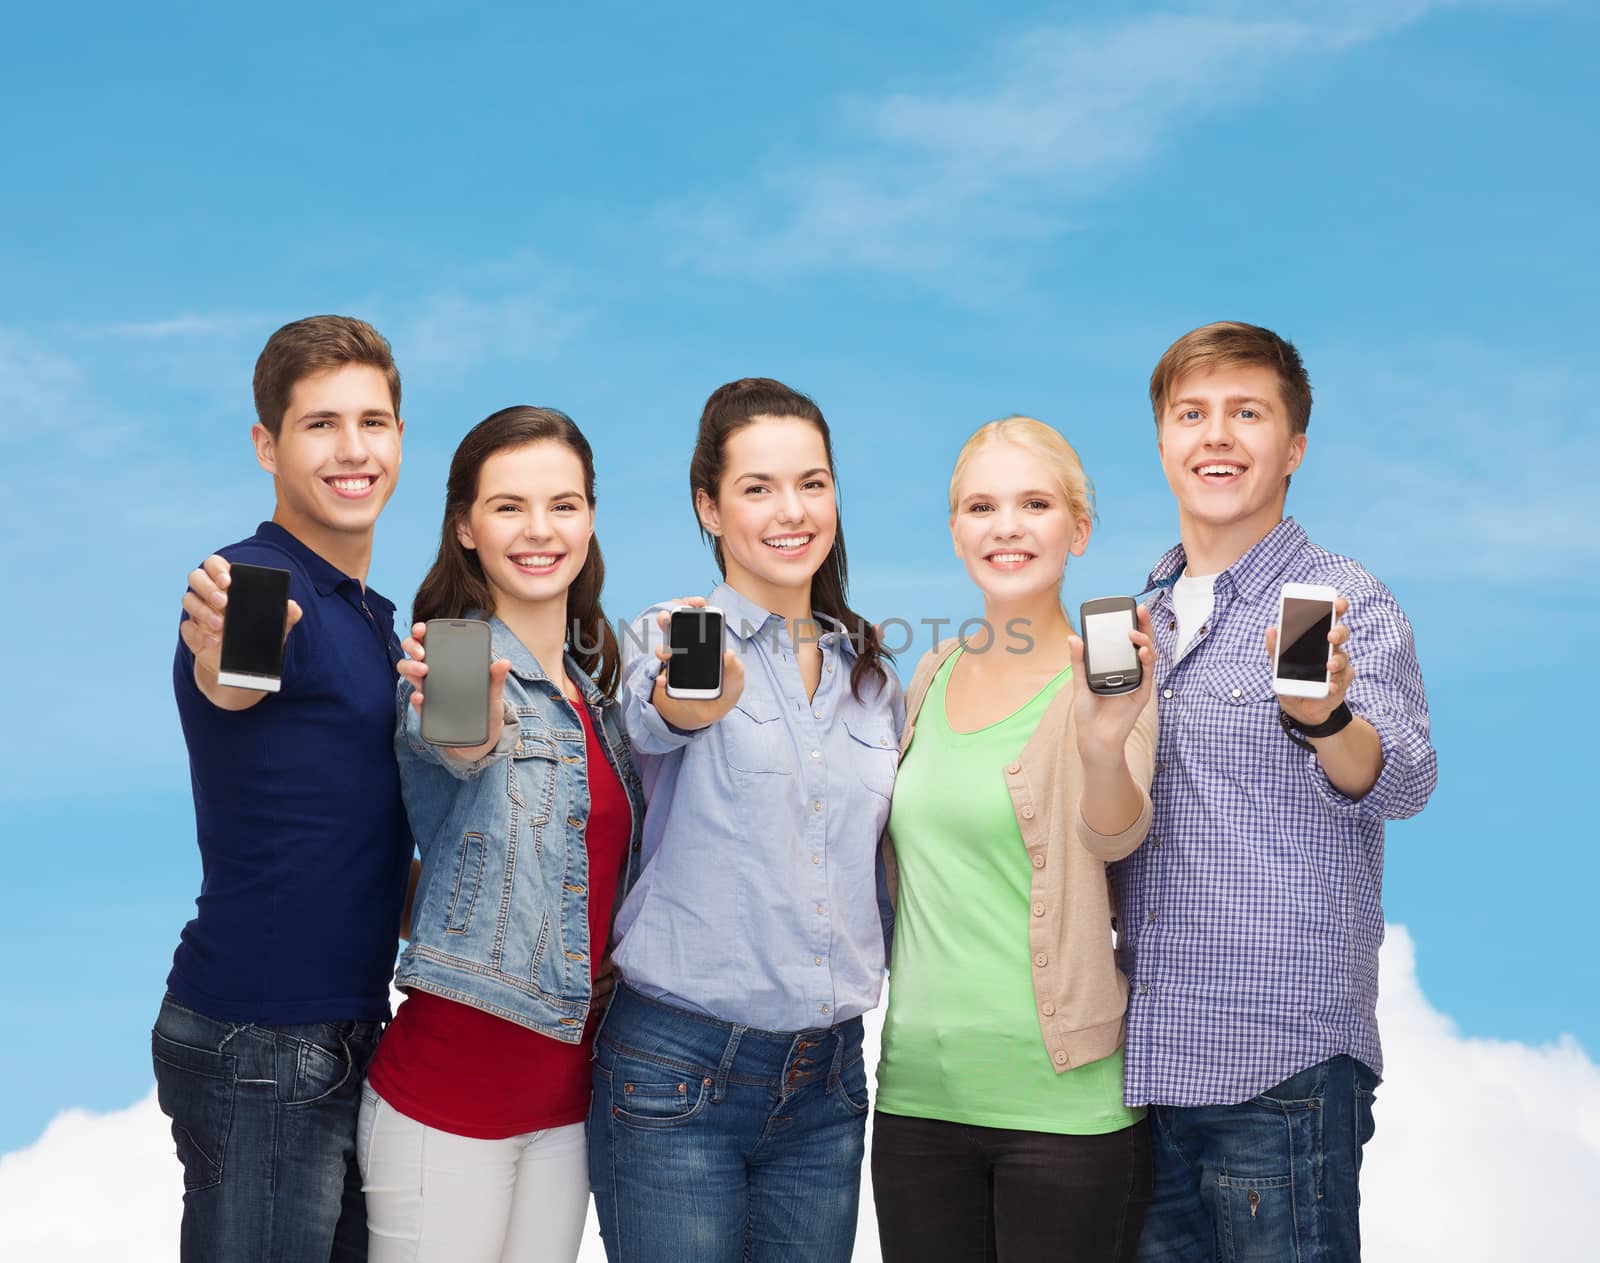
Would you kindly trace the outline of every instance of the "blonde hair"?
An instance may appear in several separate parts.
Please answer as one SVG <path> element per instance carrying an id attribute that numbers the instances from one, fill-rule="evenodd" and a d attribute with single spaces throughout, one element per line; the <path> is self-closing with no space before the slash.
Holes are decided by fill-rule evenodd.
<path id="1" fill-rule="evenodd" d="M 959 484 L 976 453 L 996 443 L 1008 442 L 1033 454 L 1065 498 L 1072 519 L 1095 519 L 1094 489 L 1074 448 L 1056 429 L 1032 417 L 1013 415 L 982 425 L 965 443 L 957 456 L 949 487 L 950 514 L 956 513 Z"/>

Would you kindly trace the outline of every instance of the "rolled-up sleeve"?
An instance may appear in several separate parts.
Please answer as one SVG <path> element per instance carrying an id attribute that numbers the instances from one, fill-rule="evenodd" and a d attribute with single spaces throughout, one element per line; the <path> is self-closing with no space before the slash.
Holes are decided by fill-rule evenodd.
<path id="1" fill-rule="evenodd" d="M 1306 756 L 1307 775 L 1327 808 L 1336 814 L 1386 820 L 1412 817 L 1424 808 L 1437 782 L 1437 756 L 1430 740 L 1430 717 L 1412 627 L 1391 593 L 1381 584 L 1370 582 L 1355 591 L 1340 590 L 1351 606 L 1343 620 L 1351 632 L 1347 646 L 1354 673 L 1346 700 L 1352 712 L 1372 725 L 1381 743 L 1383 766 L 1373 786 L 1359 799 L 1348 798 L 1331 783 L 1314 753 Z"/>

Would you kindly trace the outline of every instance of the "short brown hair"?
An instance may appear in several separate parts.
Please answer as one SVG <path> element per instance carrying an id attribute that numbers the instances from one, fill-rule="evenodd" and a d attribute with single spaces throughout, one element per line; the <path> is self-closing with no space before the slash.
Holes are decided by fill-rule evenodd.
<path id="1" fill-rule="evenodd" d="M 401 384 L 388 341 L 370 324 L 353 316 L 319 315 L 291 322 L 278 329 L 268 340 L 257 361 L 253 381 L 255 407 L 260 424 L 276 439 L 280 432 L 292 390 L 302 379 L 349 364 L 370 365 L 384 374 L 396 416 L 400 413 Z"/>
<path id="2" fill-rule="evenodd" d="M 1299 354 L 1293 344 L 1268 329 L 1240 322 L 1218 321 L 1197 328 L 1180 337 L 1165 351 L 1151 375 L 1149 386 L 1151 404 L 1158 430 L 1171 386 L 1190 372 L 1259 365 L 1273 369 L 1277 375 L 1292 434 L 1305 434 L 1308 428 L 1312 403 L 1312 387 Z"/>

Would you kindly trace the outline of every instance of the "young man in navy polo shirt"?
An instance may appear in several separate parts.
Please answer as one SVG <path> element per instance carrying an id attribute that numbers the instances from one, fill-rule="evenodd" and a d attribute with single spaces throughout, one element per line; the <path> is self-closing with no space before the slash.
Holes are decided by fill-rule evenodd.
<path id="1" fill-rule="evenodd" d="M 275 512 L 251 537 L 220 550 L 189 576 L 173 682 L 189 756 L 203 879 L 196 915 L 184 928 L 152 1039 L 159 1102 L 171 1121 L 185 1182 L 181 1243 L 183 1260 L 353 1260 L 366 1258 L 366 1223 L 353 1143 L 364 1071 L 389 1010 L 387 997 L 412 850 L 392 748 L 398 643 L 392 627 L 393 605 L 365 585 L 377 517 L 393 491 L 401 464 L 400 382 L 387 343 L 370 325 L 349 317 L 317 316 L 289 324 L 271 335 L 254 376 L 256 458 L 275 481 Z M 220 635 L 232 561 L 287 569 L 292 577 L 281 691 L 271 694 L 223 686 L 218 679 Z"/>

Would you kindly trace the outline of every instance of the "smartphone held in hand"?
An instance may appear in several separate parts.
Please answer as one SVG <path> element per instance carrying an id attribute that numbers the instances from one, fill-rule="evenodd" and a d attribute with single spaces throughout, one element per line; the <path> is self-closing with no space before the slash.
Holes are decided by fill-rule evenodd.
<path id="1" fill-rule="evenodd" d="M 1286 583 L 1281 590 L 1277 640 L 1274 658 L 1272 688 L 1282 696 L 1305 698 L 1326 698 L 1329 688 L 1328 665 L 1331 649 L 1328 637 L 1334 627 L 1336 590 L 1328 585 Z"/>
<path id="2" fill-rule="evenodd" d="M 666 667 L 666 692 L 669 697 L 685 699 L 712 699 L 721 696 L 725 625 L 723 612 L 714 606 L 677 608 L 671 612 L 668 629 L 668 646 L 672 655 Z"/>
<path id="3" fill-rule="evenodd" d="M 1091 692 L 1105 696 L 1124 694 L 1139 689 L 1143 675 L 1137 648 L 1128 636 L 1137 627 L 1137 603 L 1132 597 L 1120 596 L 1096 599 L 1083 603 L 1080 608 L 1086 682 Z"/>
<path id="4" fill-rule="evenodd" d="M 237 563 L 229 565 L 229 583 L 221 638 L 218 682 L 224 686 L 268 692 L 280 691 L 291 573 L 284 569 Z"/>
<path id="5" fill-rule="evenodd" d="M 485 621 L 464 619 L 432 619 L 426 623 L 425 658 L 427 673 L 422 682 L 421 737 L 430 744 L 447 747 L 470 747 L 484 744 L 488 740 L 490 683 L 490 627 Z"/>

